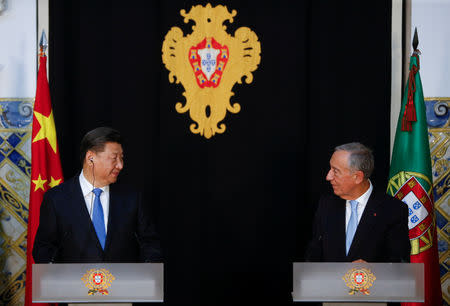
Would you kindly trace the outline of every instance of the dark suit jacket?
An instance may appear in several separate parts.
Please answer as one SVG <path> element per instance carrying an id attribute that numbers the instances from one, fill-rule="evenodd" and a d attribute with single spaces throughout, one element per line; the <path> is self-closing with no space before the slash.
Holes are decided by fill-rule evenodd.
<path id="1" fill-rule="evenodd" d="M 40 210 L 40 221 L 35 240 L 32 254 L 36 263 L 60 262 L 68 263 L 107 262 L 128 262 L 161 261 L 161 252 L 159 242 L 148 212 L 148 203 L 144 203 L 140 193 L 120 189 L 118 184 L 110 185 L 110 199 L 107 234 L 105 244 L 105 250 L 102 249 L 98 239 L 83 197 L 78 175 L 60 185 L 49 190 L 45 193 Z"/>
<path id="2" fill-rule="evenodd" d="M 367 203 L 357 228 L 348 256 L 346 255 L 345 208 L 346 201 L 334 195 L 321 197 L 314 221 L 313 238 L 309 244 L 305 256 L 305 260 L 310 261 L 335 262 L 348 262 L 360 259 L 370 262 L 409 262 L 410 250 L 408 223 L 408 208 L 406 204 L 384 193 L 377 193 L 374 189 Z"/>

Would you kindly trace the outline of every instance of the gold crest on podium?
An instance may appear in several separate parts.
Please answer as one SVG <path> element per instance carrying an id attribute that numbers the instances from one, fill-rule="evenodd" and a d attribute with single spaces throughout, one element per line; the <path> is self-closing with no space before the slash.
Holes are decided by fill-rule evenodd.
<path id="1" fill-rule="evenodd" d="M 375 275 L 371 271 L 370 269 L 362 268 L 353 268 L 348 270 L 342 279 L 345 281 L 346 285 L 350 288 L 349 295 L 353 295 L 357 293 L 362 293 L 366 295 L 370 295 L 370 291 L 368 290 L 373 284 L 376 279 Z"/>
<path id="2" fill-rule="evenodd" d="M 176 103 L 175 108 L 178 113 L 189 112 L 191 118 L 195 123 L 190 124 L 190 131 L 209 139 L 217 133 L 224 133 L 227 127 L 223 122 L 227 112 L 238 113 L 241 108 L 240 103 L 230 103 L 230 98 L 235 94 L 231 91 L 235 83 L 242 84 L 242 78 L 245 77 L 245 83 L 250 84 L 253 80 L 252 72 L 256 70 L 260 62 L 261 47 L 257 36 L 250 28 L 241 27 L 236 30 L 233 37 L 226 32 L 225 21 L 233 22 L 233 17 L 237 14 L 236 10 L 229 12 L 226 6 L 220 5 L 213 7 L 208 3 L 205 7 L 201 5 L 193 6 L 187 14 L 184 9 L 180 11 L 186 24 L 191 20 L 196 23 L 192 27 L 193 32 L 185 36 L 182 30 L 178 27 L 172 27 L 166 35 L 162 47 L 162 61 L 169 72 L 169 81 L 182 84 L 185 90 L 183 94 L 186 100 L 184 106 L 181 102 Z"/>
<path id="3" fill-rule="evenodd" d="M 86 287 L 89 288 L 88 295 L 93 295 L 97 293 L 104 295 L 109 295 L 108 289 L 111 285 L 112 281 L 116 279 L 108 270 L 104 269 L 98 269 L 94 268 L 87 271 L 84 275 L 81 280 L 84 282 Z"/>

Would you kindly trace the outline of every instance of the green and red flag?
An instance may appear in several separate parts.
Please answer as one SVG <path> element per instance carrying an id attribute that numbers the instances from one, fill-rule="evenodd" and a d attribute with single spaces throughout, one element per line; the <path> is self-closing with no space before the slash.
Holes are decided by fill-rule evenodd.
<path id="1" fill-rule="evenodd" d="M 47 58 L 41 44 L 41 50 L 39 56 L 39 67 L 36 92 L 32 130 L 31 157 L 31 180 L 29 206 L 27 248 L 27 257 L 25 305 L 30 306 L 39 304 L 32 304 L 32 265 L 34 262 L 32 256 L 32 249 L 39 222 L 40 206 L 45 192 L 49 189 L 60 184 L 63 180 L 63 174 L 61 166 L 52 108 L 51 104 L 49 87 L 46 68 Z"/>
<path id="2" fill-rule="evenodd" d="M 411 247 L 410 262 L 415 263 L 424 263 L 425 285 L 425 303 L 405 303 L 401 305 L 422 305 L 433 306 L 442 305 L 442 298 L 439 267 L 439 260 L 437 248 L 437 239 L 434 213 L 432 172 L 425 107 L 423 91 L 419 72 L 420 66 L 419 56 L 420 52 L 416 49 L 410 59 L 410 71 L 407 85 L 405 89 L 398 121 L 390 168 L 389 179 L 387 193 L 405 202 L 409 208 L 408 224 Z"/>

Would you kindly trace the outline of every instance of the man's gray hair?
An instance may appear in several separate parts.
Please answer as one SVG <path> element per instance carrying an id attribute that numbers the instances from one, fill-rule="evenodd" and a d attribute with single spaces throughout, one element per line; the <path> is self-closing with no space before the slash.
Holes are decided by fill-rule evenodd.
<path id="1" fill-rule="evenodd" d="M 335 152 L 338 151 L 345 151 L 350 153 L 349 160 L 349 165 L 350 169 L 357 171 L 362 171 L 366 179 L 370 178 L 374 168 L 374 158 L 371 150 L 362 144 L 357 142 L 352 142 L 354 143 L 349 143 L 338 146 L 335 148 Z"/>

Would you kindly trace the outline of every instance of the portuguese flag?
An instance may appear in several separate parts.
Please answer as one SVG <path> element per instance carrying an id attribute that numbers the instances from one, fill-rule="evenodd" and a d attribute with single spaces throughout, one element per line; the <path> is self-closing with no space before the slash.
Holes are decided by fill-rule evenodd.
<path id="1" fill-rule="evenodd" d="M 427 305 L 431 306 L 442 305 L 442 298 L 437 247 L 437 238 L 434 214 L 432 173 L 426 116 L 424 98 L 419 72 L 420 64 L 419 56 L 420 52 L 416 49 L 410 59 L 410 69 L 408 81 L 403 98 L 396 133 L 390 169 L 387 193 L 405 202 L 409 208 L 409 236 L 411 244 L 411 251 L 410 262 L 415 263 L 424 263 L 425 281 L 425 303 L 406 303 L 402 305 Z"/>
<path id="2" fill-rule="evenodd" d="M 60 184 L 63 180 L 63 175 L 60 160 L 56 136 L 56 132 L 51 104 L 49 86 L 47 78 L 46 66 L 47 58 L 41 48 L 39 69 L 37 80 L 37 87 L 35 100 L 32 130 L 31 159 L 31 179 L 29 207 L 27 247 L 27 257 L 25 305 L 39 305 L 37 304 L 32 304 L 32 265 L 34 262 L 32 256 L 32 249 L 39 222 L 40 206 L 45 192 L 49 189 Z"/>

